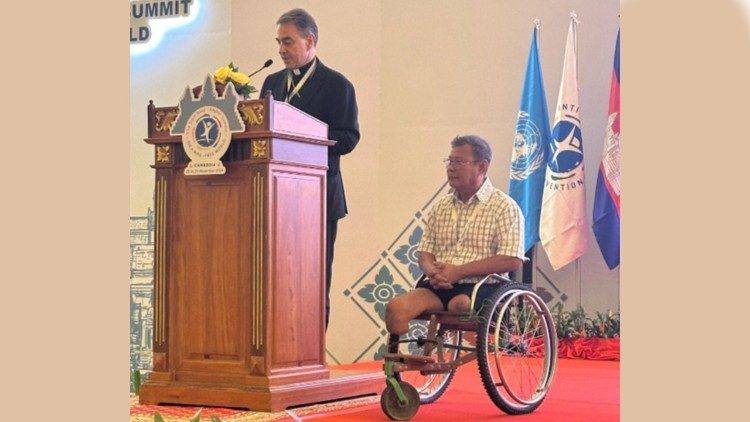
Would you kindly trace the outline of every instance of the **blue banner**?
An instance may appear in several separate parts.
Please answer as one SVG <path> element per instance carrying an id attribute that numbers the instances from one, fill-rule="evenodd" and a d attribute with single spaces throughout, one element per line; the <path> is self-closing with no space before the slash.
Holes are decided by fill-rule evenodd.
<path id="1" fill-rule="evenodd" d="M 546 147 L 549 143 L 550 133 L 548 112 L 541 68 L 538 53 L 538 26 L 533 29 L 531 44 L 516 126 L 516 132 L 513 142 L 513 150 L 510 174 L 509 194 L 519 205 L 523 213 L 525 222 L 525 238 L 524 251 L 528 252 L 530 248 L 540 240 L 539 231 L 539 224 L 547 159 Z"/>

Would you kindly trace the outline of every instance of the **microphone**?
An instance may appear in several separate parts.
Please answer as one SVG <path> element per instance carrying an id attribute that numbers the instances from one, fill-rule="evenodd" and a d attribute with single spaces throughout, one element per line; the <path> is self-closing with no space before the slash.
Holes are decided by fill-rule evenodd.
<path id="1" fill-rule="evenodd" d="M 259 72 L 264 69 L 270 66 L 273 62 L 273 60 L 269 59 L 268 59 L 261 68 L 247 76 L 250 77 L 251 77 Z"/>

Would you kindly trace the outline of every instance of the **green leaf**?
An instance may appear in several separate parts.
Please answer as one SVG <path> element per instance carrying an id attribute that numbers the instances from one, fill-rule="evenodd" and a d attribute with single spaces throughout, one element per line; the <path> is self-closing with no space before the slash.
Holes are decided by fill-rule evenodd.
<path id="1" fill-rule="evenodd" d="M 200 420 L 200 415 L 202 411 L 202 408 L 197 411 L 197 412 L 190 420 L 190 422 L 199 422 Z"/>
<path id="2" fill-rule="evenodd" d="M 159 413 L 157 410 L 154 414 L 154 422 L 165 422 L 163 418 Z"/>
<path id="3" fill-rule="evenodd" d="M 139 370 L 135 368 L 132 372 L 132 378 L 133 390 L 136 395 L 140 394 L 139 393 L 140 388 L 141 384 L 141 375 Z"/>
<path id="4" fill-rule="evenodd" d="M 220 418 L 214 415 L 211 415 L 211 422 L 222 422 Z"/>
<path id="5" fill-rule="evenodd" d="M 583 307 L 579 305 L 572 311 L 568 312 L 564 311 L 562 303 L 558 303 L 550 309 L 553 317 L 558 338 L 563 339 L 568 338 L 587 337 L 610 338 L 620 337 L 620 314 L 609 311 L 608 313 L 596 312 L 594 317 L 588 317 Z"/>

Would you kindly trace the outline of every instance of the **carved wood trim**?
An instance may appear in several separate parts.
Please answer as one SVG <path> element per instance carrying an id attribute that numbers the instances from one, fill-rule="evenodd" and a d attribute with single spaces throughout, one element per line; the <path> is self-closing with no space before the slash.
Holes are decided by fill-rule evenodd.
<path id="1" fill-rule="evenodd" d="M 263 304 L 263 285 L 264 241 L 263 237 L 264 229 L 264 213 L 265 179 L 262 173 L 256 172 L 253 176 L 253 223 L 252 246 L 253 255 L 252 260 L 252 289 L 253 313 L 252 342 L 253 346 L 256 350 L 260 350 L 263 346 L 264 309 Z"/>

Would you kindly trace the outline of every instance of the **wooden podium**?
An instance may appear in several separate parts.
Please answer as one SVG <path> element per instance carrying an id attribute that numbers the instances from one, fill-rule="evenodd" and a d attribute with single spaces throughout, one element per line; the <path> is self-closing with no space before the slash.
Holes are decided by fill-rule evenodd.
<path id="1" fill-rule="evenodd" d="M 141 404 L 187 404 L 246 408 L 258 411 L 279 411 L 291 406 L 378 393 L 386 386 L 382 372 L 330 371 L 325 364 L 325 223 L 327 147 L 334 143 L 327 139 L 327 125 L 283 102 L 275 101 L 270 95 L 261 100 L 240 101 L 237 107 L 245 126 L 244 132 L 234 133 L 222 160 L 227 172 L 221 175 L 187 176 L 183 173 L 189 160 L 179 136 L 169 135 L 179 108 L 148 106 L 148 143 L 155 146 L 155 239 L 153 369 L 139 391 Z"/>

